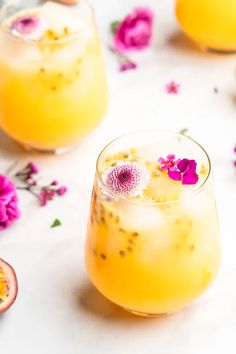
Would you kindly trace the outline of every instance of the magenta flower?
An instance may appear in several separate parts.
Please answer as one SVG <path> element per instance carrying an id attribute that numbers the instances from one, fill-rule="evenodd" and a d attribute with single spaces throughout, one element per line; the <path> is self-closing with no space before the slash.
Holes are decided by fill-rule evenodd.
<path id="1" fill-rule="evenodd" d="M 195 160 L 183 159 L 175 159 L 175 155 L 172 154 L 167 156 L 167 159 L 161 158 L 157 161 L 161 164 L 160 169 L 163 170 L 167 170 L 168 172 L 168 176 L 172 179 L 176 181 L 181 181 L 183 185 L 197 184 L 198 180 L 198 176 L 196 172 L 196 170 L 197 164 Z"/>
<path id="2" fill-rule="evenodd" d="M 23 16 L 18 18 L 11 24 L 11 28 L 10 29 L 13 35 L 27 39 L 32 40 L 38 40 L 42 37 L 44 33 L 46 28 L 46 24 L 44 20 L 38 16 L 36 15 L 29 15 L 27 16 Z"/>
<path id="3" fill-rule="evenodd" d="M 15 186 L 14 185 L 9 179 L 9 178 L 3 175 L 0 175 L 0 231 L 9 227 L 13 224 L 12 223 L 20 217 L 20 211 L 18 207 L 18 199 Z"/>
<path id="4" fill-rule="evenodd" d="M 123 164 L 115 167 L 110 170 L 106 178 L 106 184 L 112 194 L 122 197 L 134 197 L 140 194 L 147 184 L 150 178 L 148 173 L 145 167 L 136 163 Z"/>
<path id="5" fill-rule="evenodd" d="M 180 84 L 179 84 L 174 81 L 169 82 L 166 86 L 166 92 L 169 94 L 178 94 L 179 92 Z"/>
<path id="6" fill-rule="evenodd" d="M 139 7 L 134 9 L 132 13 L 128 14 L 124 19 L 124 20 L 119 23 L 116 29 L 114 39 L 114 47 L 120 52 L 124 52 L 132 50 L 141 50 L 149 46 L 152 34 L 153 20 L 153 12 L 148 8 L 143 8 Z"/>

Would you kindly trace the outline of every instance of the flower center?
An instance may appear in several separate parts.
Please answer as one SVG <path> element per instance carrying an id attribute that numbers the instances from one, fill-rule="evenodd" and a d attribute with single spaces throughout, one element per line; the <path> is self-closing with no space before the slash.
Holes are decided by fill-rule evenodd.
<path id="1" fill-rule="evenodd" d="M 130 180 L 130 174 L 126 172 L 124 172 L 120 174 L 119 178 L 121 182 L 128 182 L 126 181 Z"/>

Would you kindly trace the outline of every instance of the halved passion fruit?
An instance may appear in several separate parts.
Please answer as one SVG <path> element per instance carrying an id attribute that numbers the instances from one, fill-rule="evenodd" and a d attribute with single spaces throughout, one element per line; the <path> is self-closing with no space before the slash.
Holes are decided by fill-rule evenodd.
<path id="1" fill-rule="evenodd" d="M 18 288 L 17 280 L 15 272 L 13 268 L 7 263 L 1 259 L 0 260 L 0 313 L 2 313 L 8 310 L 14 302 L 17 296 Z"/>

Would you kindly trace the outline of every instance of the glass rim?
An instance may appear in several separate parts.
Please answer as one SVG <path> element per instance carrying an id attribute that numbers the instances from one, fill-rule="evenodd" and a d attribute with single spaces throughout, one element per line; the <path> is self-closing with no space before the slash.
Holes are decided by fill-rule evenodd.
<path id="1" fill-rule="evenodd" d="M 185 135 L 178 132 L 174 132 L 169 130 L 161 129 L 146 129 L 142 130 L 132 131 L 121 135 L 114 139 L 105 146 L 102 150 L 98 156 L 96 163 L 96 175 L 98 178 L 100 184 L 107 194 L 113 198 L 117 199 L 117 195 L 113 194 L 107 187 L 103 180 L 99 171 L 99 163 L 102 156 L 109 148 L 111 146 L 115 143 L 119 141 L 120 139 L 142 133 L 166 133 L 186 140 L 190 142 L 199 147 L 206 157 L 208 162 L 209 167 L 208 172 L 206 176 L 203 181 L 197 189 L 193 191 L 188 195 L 181 199 L 190 199 L 201 192 L 204 188 L 211 174 L 212 168 L 211 161 L 209 156 L 205 149 L 195 140 L 190 137 Z M 180 200 L 180 198 L 173 200 L 165 202 L 160 202 L 148 201 L 144 200 L 142 201 L 133 199 L 129 199 L 125 197 L 119 196 L 119 199 L 132 204 L 136 204 L 146 206 L 153 206 L 168 205 L 178 203 Z"/>
<path id="2" fill-rule="evenodd" d="M 36 46 L 40 44 L 60 44 L 72 42 L 75 40 L 80 38 L 80 33 L 72 34 L 65 38 L 57 39 L 59 40 L 49 39 L 37 40 L 22 38 L 24 37 L 19 37 L 13 34 L 8 30 L 7 29 L 2 27 L 2 21 L 0 20 L 0 27 L 0 31 L 5 34 L 12 39 L 28 45 Z M 16 0 L 7 0 L 4 4 L 0 9 L 0 19 L 1 19 L 2 14 L 3 14 L 7 7 L 16 2 Z M 91 16 L 91 20 L 94 16 L 94 10 L 92 6 L 88 0 L 83 0 L 83 2 L 88 6 Z M 70 6 L 72 5 L 64 4 L 66 6 Z"/>

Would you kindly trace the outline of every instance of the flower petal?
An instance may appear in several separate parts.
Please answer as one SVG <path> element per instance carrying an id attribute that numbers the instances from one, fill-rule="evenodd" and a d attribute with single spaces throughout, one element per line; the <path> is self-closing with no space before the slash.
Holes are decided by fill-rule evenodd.
<path id="1" fill-rule="evenodd" d="M 189 168 L 188 166 L 189 171 L 193 172 L 197 172 L 196 171 L 197 164 L 195 160 L 189 160 Z"/>
<path id="2" fill-rule="evenodd" d="M 175 155 L 173 154 L 169 154 L 168 156 L 167 154 L 167 159 L 170 161 L 174 161 L 175 159 Z"/>
<path id="3" fill-rule="evenodd" d="M 191 160 L 189 160 L 185 158 L 185 159 L 180 160 L 178 164 L 177 165 L 178 168 L 180 172 L 185 172 L 189 166 L 189 161 Z"/>
<path id="4" fill-rule="evenodd" d="M 193 173 L 188 171 L 185 173 L 184 174 L 182 178 L 182 184 L 185 185 L 192 185 L 197 183 L 199 178 L 197 174 L 194 171 Z"/>
<path id="5" fill-rule="evenodd" d="M 181 179 L 181 173 L 178 171 L 173 171 L 169 170 L 168 172 L 168 176 L 172 179 L 176 181 L 180 181 Z"/>

